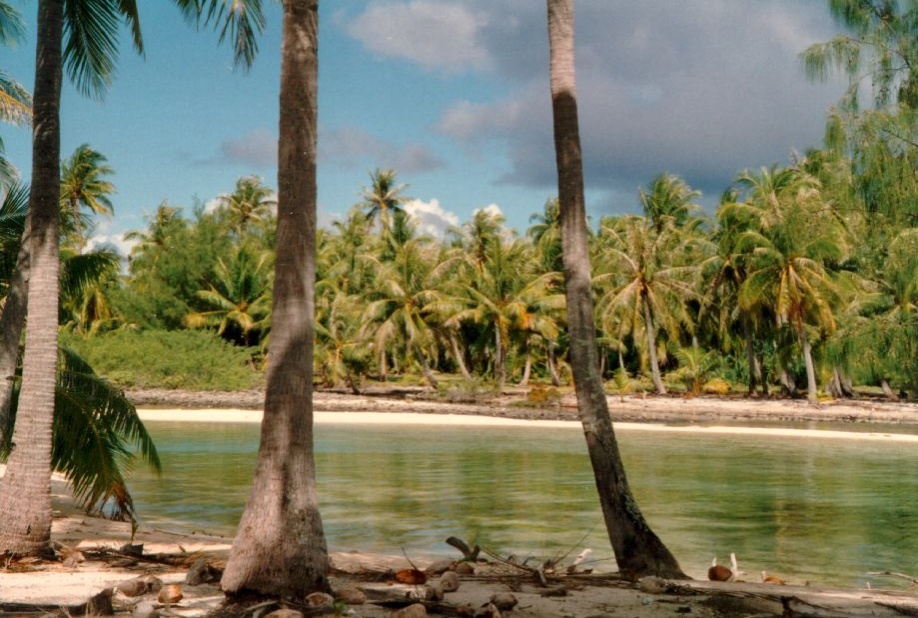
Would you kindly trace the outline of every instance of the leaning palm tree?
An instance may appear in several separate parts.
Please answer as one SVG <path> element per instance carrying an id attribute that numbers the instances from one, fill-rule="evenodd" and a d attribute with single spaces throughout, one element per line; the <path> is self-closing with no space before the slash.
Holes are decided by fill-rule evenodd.
<path id="1" fill-rule="evenodd" d="M 116 192 L 114 185 L 107 179 L 114 171 L 104 155 L 94 150 L 87 144 L 81 144 L 70 157 L 61 163 L 61 228 L 65 235 L 70 236 L 73 244 L 78 251 L 82 249 L 86 242 L 85 233 L 86 222 L 82 211 L 86 208 L 91 214 L 111 216 L 114 211 L 110 196 Z"/>
<path id="2" fill-rule="evenodd" d="M 611 421 L 606 397 L 600 375 L 593 313 L 592 288 L 584 198 L 583 175 L 575 85 L 573 0 L 548 0 L 548 28 L 550 44 L 550 78 L 556 154 L 568 317 L 571 344 L 570 355 L 580 415 L 608 533 L 620 569 L 636 576 L 651 574 L 666 577 L 685 577 L 675 559 L 645 521 L 629 488 Z"/>

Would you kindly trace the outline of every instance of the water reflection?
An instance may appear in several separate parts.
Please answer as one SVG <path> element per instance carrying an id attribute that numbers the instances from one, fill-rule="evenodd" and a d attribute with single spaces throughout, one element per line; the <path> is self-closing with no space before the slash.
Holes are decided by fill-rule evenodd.
<path id="1" fill-rule="evenodd" d="M 914 445 L 827 439 L 618 432 L 631 486 L 648 520 L 689 572 L 700 577 L 715 554 L 725 563 L 733 551 L 752 580 L 764 569 L 791 580 L 863 585 L 868 571 L 918 572 L 918 505 L 912 499 L 918 489 L 918 462 Z M 600 568 L 614 569 L 580 429 L 547 429 L 527 427 L 443 427 L 320 424 L 316 427 L 318 479 L 323 518 L 330 547 L 394 553 L 455 555 L 443 540 L 453 534 L 506 554 L 546 557 L 593 547 Z M 160 451 L 166 473 L 161 481 L 139 471 L 131 484 L 141 521 L 148 524 L 232 535 L 247 496 L 258 440 L 257 425 L 148 422 L 148 427 Z"/>

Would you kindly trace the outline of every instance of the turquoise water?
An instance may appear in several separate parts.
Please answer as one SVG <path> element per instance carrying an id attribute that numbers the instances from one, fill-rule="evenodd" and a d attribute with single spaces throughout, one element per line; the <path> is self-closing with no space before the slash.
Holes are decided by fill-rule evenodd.
<path id="1" fill-rule="evenodd" d="M 631 487 L 648 521 L 690 574 L 701 577 L 715 555 L 724 564 L 734 551 L 749 580 L 758 580 L 762 569 L 798 584 L 808 581 L 846 585 L 896 585 L 894 580 L 866 576 L 875 571 L 918 573 L 918 445 L 906 443 L 790 437 L 678 434 L 631 430 L 617 432 Z M 580 428 L 498 427 L 447 427 L 317 424 L 316 451 L 321 510 L 330 547 L 416 556 L 457 555 L 443 540 L 453 534 L 499 553 L 547 558 L 592 547 L 595 569 L 615 570 Z M 147 422 L 165 466 L 161 480 L 138 469 L 130 484 L 141 522 L 158 527 L 232 535 L 247 497 L 258 444 L 257 424 Z"/>

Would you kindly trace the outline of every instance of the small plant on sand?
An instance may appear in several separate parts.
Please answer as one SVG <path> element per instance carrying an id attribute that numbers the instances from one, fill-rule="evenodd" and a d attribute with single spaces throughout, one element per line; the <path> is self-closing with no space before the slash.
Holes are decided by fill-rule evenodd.
<path id="1" fill-rule="evenodd" d="M 623 402 L 625 396 L 633 392 L 633 384 L 627 370 L 623 367 L 621 367 L 616 370 L 612 379 L 608 387 L 611 391 L 618 395 L 621 401 Z"/>
<path id="2" fill-rule="evenodd" d="M 538 407 L 547 406 L 556 406 L 560 403 L 561 397 L 560 391 L 554 387 L 537 384 L 531 388 L 527 394 L 527 402 Z"/>

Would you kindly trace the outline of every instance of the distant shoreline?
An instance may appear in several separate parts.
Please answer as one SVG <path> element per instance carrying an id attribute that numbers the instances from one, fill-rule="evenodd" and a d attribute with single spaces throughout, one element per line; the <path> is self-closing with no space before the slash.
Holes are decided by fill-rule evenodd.
<path id="1" fill-rule="evenodd" d="M 762 424 L 774 426 L 790 423 L 864 423 L 918 426 L 918 404 L 869 400 L 839 400 L 812 405 L 803 400 L 706 397 L 648 396 L 608 396 L 609 406 L 614 423 L 721 424 L 725 423 Z M 479 401 L 448 402 L 435 399 L 422 389 L 376 389 L 360 395 L 323 391 L 314 392 L 313 407 L 316 413 L 383 413 L 430 414 L 485 417 L 518 421 L 561 421 L 579 423 L 576 401 L 572 394 L 564 394 L 556 405 L 536 407 L 527 402 L 525 390 Z M 255 412 L 262 410 L 264 394 L 258 391 L 218 392 L 152 390 L 132 390 L 125 394 L 139 408 L 150 409 L 208 410 L 227 409 Z"/>

